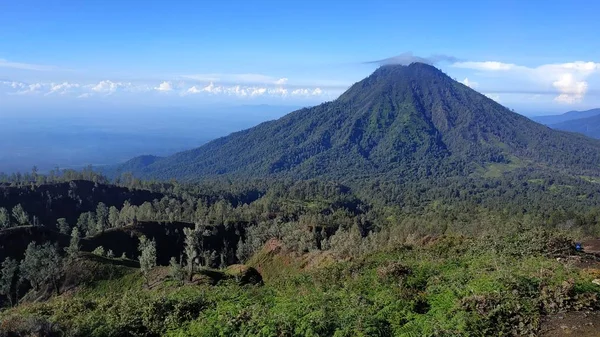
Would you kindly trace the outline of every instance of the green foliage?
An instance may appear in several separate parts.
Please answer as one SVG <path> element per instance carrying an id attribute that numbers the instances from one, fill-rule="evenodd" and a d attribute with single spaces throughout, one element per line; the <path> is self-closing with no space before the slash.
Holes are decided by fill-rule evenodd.
<path id="1" fill-rule="evenodd" d="M 64 234 L 68 234 L 71 232 L 71 228 L 66 219 L 64 218 L 60 218 L 58 219 L 57 220 L 57 224 L 56 226 L 60 233 Z"/>
<path id="2" fill-rule="evenodd" d="M 93 254 L 100 256 L 105 256 L 105 250 L 103 246 L 98 246 L 92 251 L 92 255 Z"/>
<path id="3" fill-rule="evenodd" d="M 17 273 L 19 265 L 17 261 L 8 257 L 2 262 L 1 268 L 0 285 L 0 295 L 6 296 L 12 306 L 16 290 Z"/>
<path id="4" fill-rule="evenodd" d="M 180 263 L 179 264 L 175 258 L 176 257 L 171 257 L 169 264 L 169 272 L 170 276 L 173 280 L 179 284 L 182 284 L 184 280 L 185 276 L 184 270 L 183 269 Z"/>
<path id="5" fill-rule="evenodd" d="M 50 243 L 46 243 L 42 245 L 37 245 L 34 241 L 27 246 L 24 258 L 20 263 L 19 270 L 21 279 L 29 281 L 32 287 L 37 290 L 45 283 L 51 283 L 57 291 L 58 289 L 58 279 L 62 272 L 62 260 L 56 247 Z"/>
<path id="6" fill-rule="evenodd" d="M 65 252 L 67 253 L 67 257 L 72 260 L 76 257 L 80 250 L 80 238 L 79 231 L 77 227 L 72 228 L 71 236 L 69 246 L 65 248 Z M 93 252 L 98 255 L 104 255 L 99 253 L 101 252 L 96 252 L 96 250 L 101 247 L 99 247 Z"/>
<path id="7" fill-rule="evenodd" d="M 560 310 L 600 309 L 600 288 L 581 276 L 577 268 L 545 255 L 555 238 L 539 232 L 549 241 L 519 242 L 515 235 L 487 237 L 495 247 L 521 247 L 523 252 L 539 252 L 532 255 L 515 254 L 513 248 L 491 251 L 489 241 L 480 242 L 474 237 L 450 236 L 435 238 L 426 243 L 389 250 L 383 241 L 380 249 L 357 255 L 352 259 L 294 273 L 280 273 L 263 286 L 242 286 L 225 280 L 215 285 L 186 285 L 172 287 L 167 283 L 152 289 L 143 287 L 138 272 L 121 278 L 92 285 L 90 289 L 67 297 L 58 297 L 48 302 L 20 307 L 0 314 L 0 318 L 9 323 L 23 317 L 34 317 L 51 322 L 69 335 L 104 336 L 141 335 L 190 336 L 469 336 L 503 335 L 512 336 L 530 335 L 538 332 L 542 315 Z"/>
<path id="8" fill-rule="evenodd" d="M 148 284 L 149 280 L 148 276 L 150 271 L 156 266 L 156 253 L 156 245 L 153 240 L 149 240 L 144 236 L 140 237 L 140 241 L 138 249 L 140 253 L 139 259 L 141 272 L 143 274 L 147 284 Z"/>
<path id="9" fill-rule="evenodd" d="M 184 249 L 184 253 L 186 257 L 186 264 L 187 272 L 189 280 L 191 280 L 193 276 L 194 272 L 194 268 L 196 261 L 197 256 L 198 258 L 198 238 L 196 230 L 189 229 L 188 227 L 184 229 L 185 238 Z"/>
<path id="10" fill-rule="evenodd" d="M 6 208 L 0 207 L 0 229 L 8 228 L 11 227 L 11 220 L 10 215 L 8 212 Z"/>
<path id="11" fill-rule="evenodd" d="M 20 225 L 25 225 L 29 224 L 29 215 L 24 211 L 23 207 L 19 204 L 12 209 L 12 215 L 16 222 Z"/>

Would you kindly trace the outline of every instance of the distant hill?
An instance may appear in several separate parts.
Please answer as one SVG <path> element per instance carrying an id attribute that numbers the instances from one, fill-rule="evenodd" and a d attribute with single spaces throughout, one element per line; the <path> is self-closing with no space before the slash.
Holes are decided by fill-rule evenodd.
<path id="1" fill-rule="evenodd" d="M 567 131 L 580 133 L 589 137 L 600 139 L 600 115 L 596 115 L 596 116 L 585 118 L 571 120 L 564 122 L 550 125 L 550 127 L 554 129 Z M 600 108 L 596 110 L 600 112 Z"/>
<path id="2" fill-rule="evenodd" d="M 532 117 L 531 119 L 539 123 L 547 125 L 552 125 L 569 121 L 574 120 L 587 118 L 595 116 L 600 115 L 600 109 L 590 109 L 592 110 L 580 111 L 570 111 L 563 114 L 558 115 L 554 115 L 540 116 Z"/>
<path id="3" fill-rule="evenodd" d="M 295 111 L 281 118 L 210 142 L 201 147 L 156 160 L 132 171 L 138 176 L 163 179 L 174 178 L 187 180 L 224 175 L 243 177 L 267 177 L 322 178 L 361 181 L 375 179 L 414 181 L 430 177 L 464 176 L 492 169 L 516 167 L 532 167 L 575 174 L 600 175 L 600 142 L 581 136 L 550 129 L 514 112 L 466 86 L 453 80 L 435 67 L 420 63 L 414 63 L 408 66 L 382 66 L 370 76 L 355 84 L 335 101 Z"/>

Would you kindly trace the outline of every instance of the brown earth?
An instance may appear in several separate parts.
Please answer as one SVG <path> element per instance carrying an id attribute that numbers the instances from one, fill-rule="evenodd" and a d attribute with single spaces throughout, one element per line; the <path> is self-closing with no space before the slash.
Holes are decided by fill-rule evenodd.
<path id="1" fill-rule="evenodd" d="M 542 328 L 539 335 L 543 337 L 578 336 L 577 337 L 600 337 L 600 312 L 597 311 L 593 312 L 586 311 L 582 312 L 575 312 L 561 313 L 545 317 L 542 323 Z"/>
<path id="2" fill-rule="evenodd" d="M 548 316 L 543 319 L 539 336 L 546 337 L 572 336 L 583 337 L 600 337 L 600 311 L 582 311 L 574 312 L 560 313 Z M 584 273 L 600 277 L 600 239 L 593 239 L 582 242 L 583 250 L 586 254 L 565 259 L 565 263 L 572 263 Z"/>

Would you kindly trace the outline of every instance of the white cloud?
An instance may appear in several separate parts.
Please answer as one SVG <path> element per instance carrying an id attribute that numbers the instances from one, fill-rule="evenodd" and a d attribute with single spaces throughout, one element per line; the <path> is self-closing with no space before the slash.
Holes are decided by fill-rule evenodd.
<path id="1" fill-rule="evenodd" d="M 87 87 L 91 89 L 93 92 L 111 94 L 117 91 L 117 90 L 126 88 L 131 86 L 131 83 L 115 82 L 109 80 L 105 80 L 93 85 L 88 85 Z"/>
<path id="2" fill-rule="evenodd" d="M 238 85 L 236 84 L 245 85 L 253 85 L 251 84 L 260 85 L 260 84 L 267 85 L 271 84 L 278 85 L 284 85 L 288 83 L 288 78 L 278 78 L 261 74 L 245 73 L 243 74 L 199 74 L 187 75 L 181 76 L 184 78 L 201 82 L 208 82 L 229 84 Z"/>
<path id="3" fill-rule="evenodd" d="M 453 64 L 454 67 L 461 68 L 473 69 L 477 70 L 498 71 L 504 71 L 516 68 L 517 66 L 514 64 L 505 63 L 493 61 L 487 61 L 483 62 L 458 62 Z"/>
<path id="4" fill-rule="evenodd" d="M 195 86 L 193 86 L 189 88 L 186 92 L 188 94 L 195 94 L 200 93 L 203 91 Z"/>
<path id="5" fill-rule="evenodd" d="M 43 88 L 49 85 L 41 83 L 34 83 L 32 84 L 26 85 L 20 90 L 16 93 L 20 95 L 31 94 L 41 93 Z"/>
<path id="6" fill-rule="evenodd" d="M 173 90 L 173 86 L 172 86 L 171 82 L 165 81 L 163 81 L 159 86 L 154 88 L 155 90 L 163 92 L 168 92 Z"/>
<path id="7" fill-rule="evenodd" d="M 578 61 L 567 63 L 546 64 L 535 67 L 530 67 L 492 61 L 484 62 L 460 62 L 453 64 L 453 67 L 476 70 L 482 72 L 480 75 L 488 73 L 494 75 L 494 77 L 503 79 L 511 83 L 511 86 L 519 85 L 530 88 L 528 91 L 539 91 L 552 89 L 558 95 L 553 99 L 558 102 L 568 104 L 579 103 L 584 99 L 589 87 L 587 80 L 591 75 L 600 74 L 600 63 Z"/>
<path id="8" fill-rule="evenodd" d="M 476 82 L 472 81 L 467 78 L 460 82 L 467 86 L 471 88 L 477 88 L 479 84 Z"/>
<path id="9" fill-rule="evenodd" d="M 16 81 L 0 81 L 0 90 L 4 90 L 8 94 L 38 94 L 46 96 L 53 95 L 83 99 L 98 95 L 107 96 L 119 92 L 130 95 L 142 95 L 151 91 L 168 92 L 176 92 L 180 96 L 194 95 L 229 96 L 244 99 L 249 99 L 262 97 L 269 98 L 285 98 L 289 97 L 302 98 L 332 98 L 334 94 L 326 92 L 318 87 L 303 87 L 287 88 L 287 78 L 282 78 L 272 83 L 261 85 L 246 85 L 242 84 L 228 85 L 218 84 L 211 82 L 205 85 L 193 84 L 180 81 L 162 81 L 157 87 L 146 83 L 137 83 L 121 82 L 110 80 L 104 80 L 94 83 L 52 82 L 43 82 L 30 84 Z"/>
<path id="10" fill-rule="evenodd" d="M 588 87 L 587 83 L 583 81 L 577 81 L 573 74 L 563 74 L 559 80 L 553 82 L 553 86 L 562 93 L 554 99 L 555 101 L 563 103 L 571 104 L 576 102 L 580 102 L 587 91 Z"/>
<path id="11" fill-rule="evenodd" d="M 324 93 L 322 89 L 318 88 L 313 89 L 303 88 L 298 88 L 300 89 L 296 89 L 291 92 L 291 95 L 296 96 L 320 96 Z"/>
<path id="12" fill-rule="evenodd" d="M 497 94 L 488 93 L 484 93 L 485 96 L 497 102 L 497 103 L 501 103 L 500 96 Z"/>
<path id="13" fill-rule="evenodd" d="M 272 88 L 267 90 L 267 91 L 270 95 L 277 96 L 282 96 L 284 97 L 288 95 L 288 90 L 284 88 L 280 87 L 278 88 Z"/>
<path id="14" fill-rule="evenodd" d="M 63 82 L 63 83 L 56 84 L 52 83 L 50 87 L 50 90 L 45 94 L 47 95 L 56 93 L 59 94 L 65 94 L 74 89 L 76 89 L 80 87 L 80 85 L 76 83 Z"/>
<path id="15" fill-rule="evenodd" d="M 264 95 L 267 91 L 267 88 L 252 88 L 251 92 L 250 93 L 251 96 L 260 96 Z"/>
<path id="16" fill-rule="evenodd" d="M 10 68 L 24 70 L 42 71 L 46 71 L 57 70 L 58 68 L 54 66 L 43 65 L 35 64 L 31 64 L 16 62 L 11 62 L 4 59 L 0 59 L 0 68 Z"/>

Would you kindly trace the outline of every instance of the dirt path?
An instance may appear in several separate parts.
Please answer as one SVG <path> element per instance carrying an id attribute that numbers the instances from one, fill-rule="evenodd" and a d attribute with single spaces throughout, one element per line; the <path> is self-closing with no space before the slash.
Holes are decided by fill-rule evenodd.
<path id="1" fill-rule="evenodd" d="M 573 312 L 561 313 L 548 316 L 543 319 L 541 326 L 540 336 L 545 337 L 575 336 L 580 337 L 600 337 L 600 311 L 582 311 L 580 312 Z M 598 270 L 600 273 L 600 239 L 586 240 L 582 244 L 583 251 L 588 254 L 587 257 L 579 261 L 576 265 L 579 268 L 589 270 Z"/>

